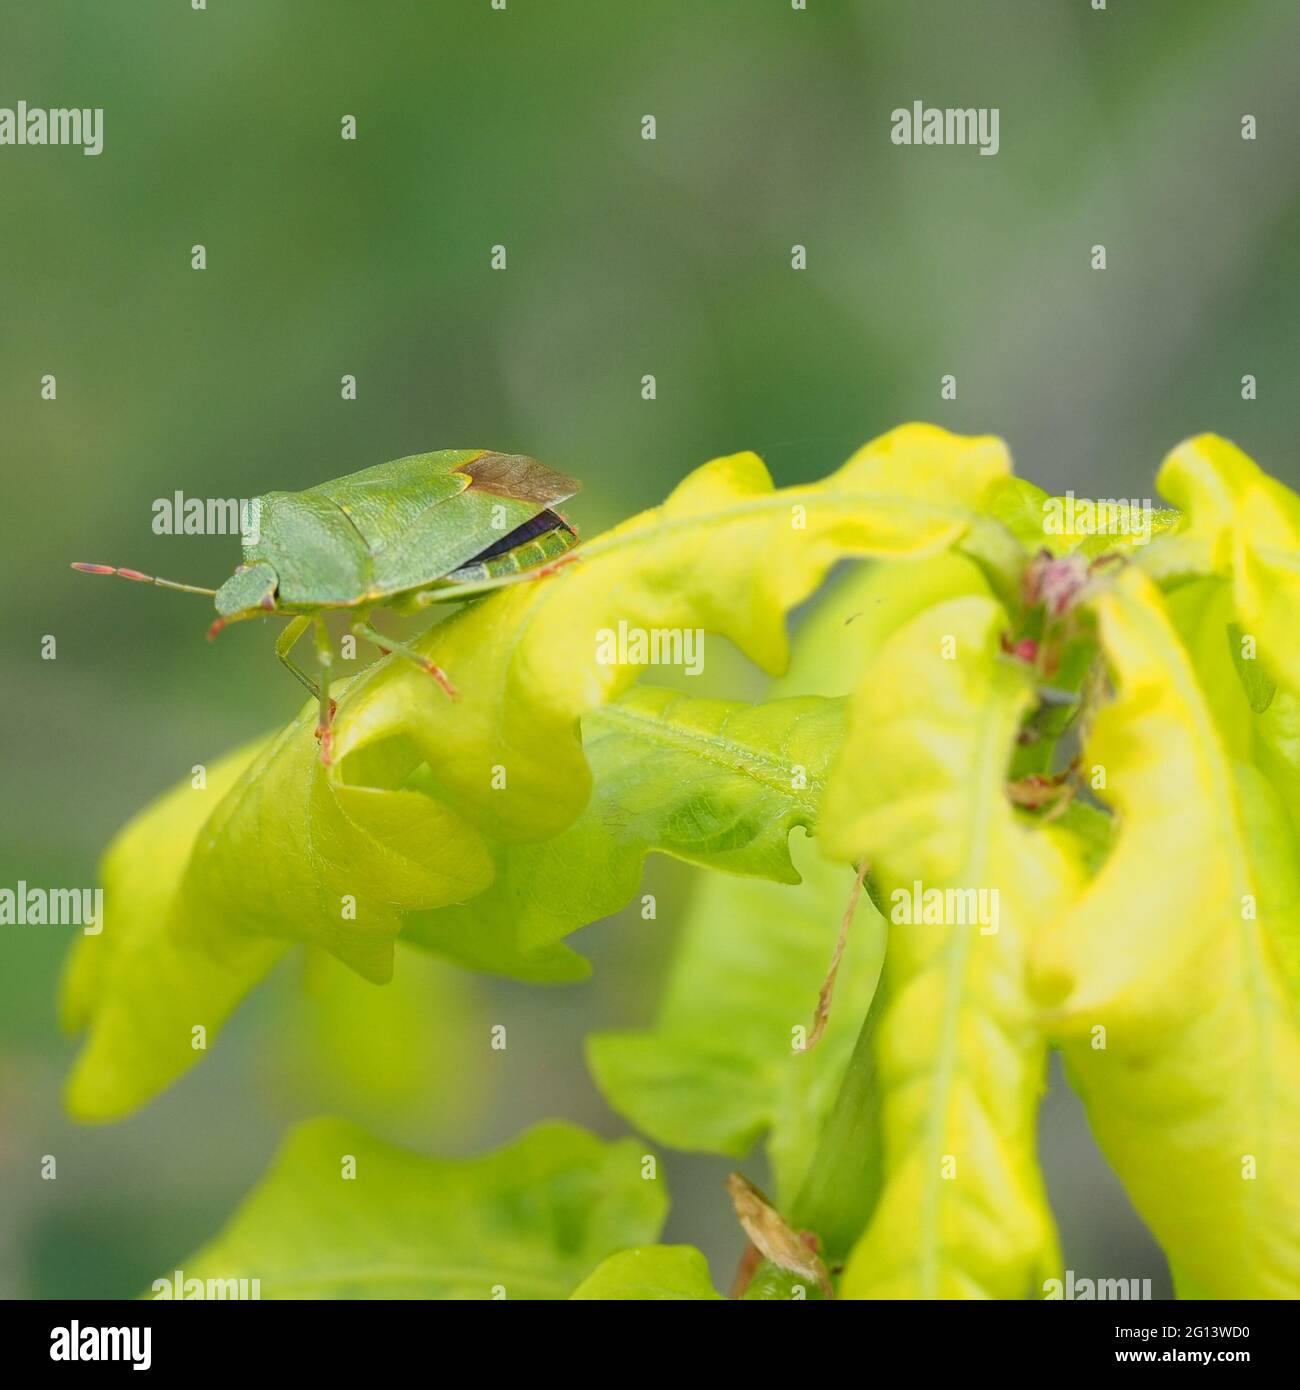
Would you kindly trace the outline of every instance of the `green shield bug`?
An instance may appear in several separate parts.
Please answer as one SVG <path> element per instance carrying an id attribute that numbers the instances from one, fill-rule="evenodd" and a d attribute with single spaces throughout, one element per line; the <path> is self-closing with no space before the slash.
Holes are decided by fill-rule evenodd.
<path id="1" fill-rule="evenodd" d="M 528 457 L 481 450 L 445 450 L 390 461 L 299 492 L 271 492 L 251 504 L 258 525 L 243 532 L 243 561 L 218 590 L 182 584 L 111 566 L 77 563 L 72 568 L 212 596 L 218 615 L 208 632 L 209 641 L 231 622 L 280 615 L 292 617 L 275 644 L 278 658 L 319 702 L 318 736 L 323 764 L 330 765 L 334 703 L 328 695 L 332 647 L 323 615 L 336 609 L 352 612 L 352 634 L 418 665 L 454 699 L 456 687 L 437 665 L 371 627 L 369 617 L 378 607 L 414 614 L 435 603 L 459 601 L 519 580 L 544 576 L 566 561 L 578 538 L 575 529 L 553 508 L 579 491 L 580 484 Z M 292 648 L 312 626 L 321 678 L 316 682 L 291 659 Z"/>

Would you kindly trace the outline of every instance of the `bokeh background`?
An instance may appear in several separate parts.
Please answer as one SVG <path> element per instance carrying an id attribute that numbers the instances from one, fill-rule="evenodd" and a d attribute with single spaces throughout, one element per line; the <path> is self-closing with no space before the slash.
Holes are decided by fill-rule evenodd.
<path id="1" fill-rule="evenodd" d="M 910 417 L 1007 437 L 1022 472 L 1056 491 L 1146 497 L 1163 452 L 1194 431 L 1219 430 L 1296 484 L 1300 9 L 1285 0 L 998 0 L 708 0 L 425 0 L 213 0 L 200 12 L 186 0 L 5 0 L 0 28 L 0 104 L 103 106 L 105 151 L 0 147 L 0 884 L 90 884 L 98 852 L 129 815 L 200 763 L 293 714 L 299 694 L 271 657 L 269 633 L 249 624 L 207 647 L 203 601 L 73 576 L 69 560 L 103 561 L 212 585 L 234 565 L 233 539 L 154 536 L 152 500 L 297 488 L 408 452 L 470 444 L 530 452 L 586 480 L 573 515 L 590 530 L 658 500 L 688 469 L 716 454 L 753 447 L 784 484 L 824 474 L 866 439 Z M 596 975 L 580 987 L 529 990 L 412 961 L 392 996 L 326 972 L 307 1006 L 291 966 L 248 1002 L 199 1068 L 139 1116 L 110 1128 L 76 1128 L 59 1110 L 72 1045 L 56 1032 L 54 990 L 72 928 L 0 928 L 0 1296 L 132 1295 L 211 1234 L 258 1175 L 291 1120 L 328 1108 L 431 1151 L 471 1153 L 551 1114 L 619 1133 L 582 1066 L 583 1032 L 648 1021 L 691 876 L 662 860 L 650 866 L 661 919 L 613 919 L 581 934 Z M 1057 1084 L 1044 1111 L 1042 1144 L 1068 1265 L 1083 1275 L 1150 1276 L 1167 1291 L 1163 1263 L 1096 1153 L 1075 1103 Z M 743 1245 L 720 1187 L 727 1163 L 669 1154 L 673 1238 L 703 1244 L 724 1284 Z M 888 113 L 914 102 L 1001 109 L 1001 152 L 892 146 Z M 466 1048 L 465 1035 L 504 1010 L 513 1022 L 508 1054 Z M 58 1181 L 39 1180 L 44 1153 L 58 1155 Z M 758 687 L 739 669 L 724 672 L 741 695 Z M 958 400 L 940 400 L 942 374 L 957 376 Z M 57 401 L 39 398 L 43 374 L 57 376 Z M 1108 269 L 1089 268 L 1094 243 L 1107 246 Z M 793 244 L 807 246 L 807 270 L 790 269 Z M 508 269 L 490 269 L 492 245 L 507 247 Z M 1241 140 L 1242 115 L 1257 117 L 1258 139 Z"/>

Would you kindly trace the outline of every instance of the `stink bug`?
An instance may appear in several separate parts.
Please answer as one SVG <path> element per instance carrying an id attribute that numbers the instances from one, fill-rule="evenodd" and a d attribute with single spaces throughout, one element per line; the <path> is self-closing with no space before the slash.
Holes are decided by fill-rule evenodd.
<path id="1" fill-rule="evenodd" d="M 218 590 L 178 583 L 111 566 L 77 563 L 72 568 L 214 597 L 218 617 L 208 631 L 209 641 L 231 622 L 278 615 L 292 616 L 276 642 L 277 657 L 319 702 L 318 736 L 323 764 L 330 765 L 333 701 L 328 697 L 332 649 L 324 615 L 337 609 L 353 612 L 352 634 L 420 666 L 454 699 L 457 690 L 439 666 L 369 626 L 373 610 L 384 607 L 409 615 L 435 603 L 459 601 L 516 581 L 551 573 L 577 542 L 577 532 L 553 507 L 574 495 L 581 485 L 528 457 L 477 450 L 445 450 L 390 461 L 299 492 L 273 492 L 256 499 L 257 536 L 243 536 L 243 561 Z M 292 661 L 291 650 L 311 626 L 322 676 L 317 682 Z"/>

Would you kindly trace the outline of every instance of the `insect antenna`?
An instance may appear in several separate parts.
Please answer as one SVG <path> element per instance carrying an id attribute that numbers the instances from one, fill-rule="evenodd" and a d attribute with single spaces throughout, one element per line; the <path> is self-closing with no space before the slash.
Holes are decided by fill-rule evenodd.
<path id="1" fill-rule="evenodd" d="M 150 576 L 131 569 L 81 562 L 73 562 L 70 567 L 81 572 L 105 575 L 115 575 L 132 581 L 150 584 L 173 590 L 201 594 L 215 598 L 216 590 L 177 582 Z"/>

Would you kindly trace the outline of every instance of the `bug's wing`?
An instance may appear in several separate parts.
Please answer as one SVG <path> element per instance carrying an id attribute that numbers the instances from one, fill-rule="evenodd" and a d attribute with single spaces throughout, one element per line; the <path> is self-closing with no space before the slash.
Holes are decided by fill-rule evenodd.
<path id="1" fill-rule="evenodd" d="M 280 573 L 280 602 L 329 606 L 364 602 L 427 586 L 445 576 L 556 502 L 577 492 L 579 484 L 532 459 L 480 450 L 443 451 L 400 458 L 296 493 L 271 493 L 263 500 L 261 540 L 253 547 L 245 546 L 246 562 L 267 561 Z"/>
<path id="2" fill-rule="evenodd" d="M 553 507 L 577 494 L 581 486 L 579 482 L 550 468 L 531 457 L 486 452 L 464 465 L 459 471 L 470 474 L 475 489 L 493 494 L 497 497 L 537 504 L 532 514 L 540 509 Z"/>
<path id="3" fill-rule="evenodd" d="M 374 590 L 390 595 L 428 585 L 452 572 L 559 501 L 576 493 L 579 484 L 530 458 L 482 452 L 458 468 L 457 475 L 468 478 L 468 485 L 454 496 L 428 508 L 374 553 Z"/>
<path id="4" fill-rule="evenodd" d="M 344 512 L 372 554 L 382 550 L 411 525 L 428 509 L 451 499 L 471 486 L 471 478 L 458 468 L 485 455 L 481 449 L 439 451 L 400 458 L 312 487 L 299 496 L 326 501 Z"/>

